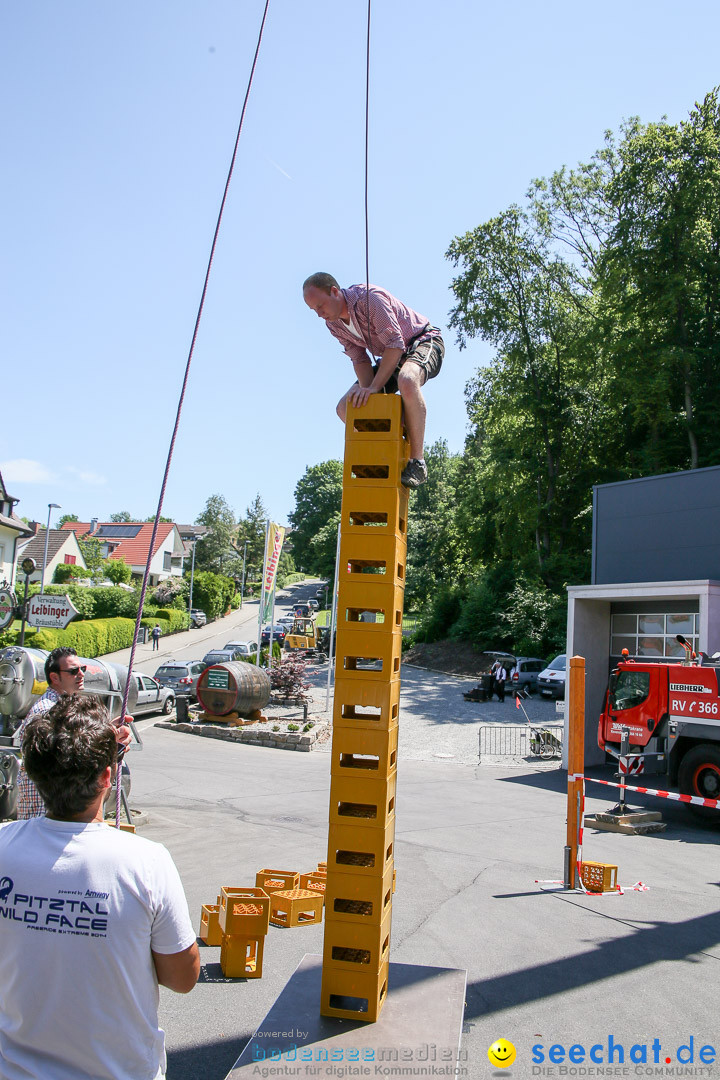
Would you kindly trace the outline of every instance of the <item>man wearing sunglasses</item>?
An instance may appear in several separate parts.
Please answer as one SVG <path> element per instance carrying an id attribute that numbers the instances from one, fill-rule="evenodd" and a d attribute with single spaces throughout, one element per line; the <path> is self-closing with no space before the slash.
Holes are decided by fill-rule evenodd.
<path id="1" fill-rule="evenodd" d="M 61 646 L 52 651 L 45 662 L 45 673 L 48 689 L 29 711 L 14 736 L 14 742 L 21 746 L 26 726 L 32 718 L 50 710 L 64 694 L 74 694 L 83 689 L 86 666 L 81 664 L 75 649 L 69 646 Z M 18 777 L 18 792 L 17 815 L 18 820 L 41 816 L 45 815 L 45 804 L 36 787 L 21 765 Z M 124 725 L 117 729 L 119 742 L 125 749 L 131 740 L 130 729 Z"/>

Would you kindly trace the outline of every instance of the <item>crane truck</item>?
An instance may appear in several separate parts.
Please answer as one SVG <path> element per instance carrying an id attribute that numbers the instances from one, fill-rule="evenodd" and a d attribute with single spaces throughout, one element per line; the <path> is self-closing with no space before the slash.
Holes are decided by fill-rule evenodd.
<path id="1" fill-rule="evenodd" d="M 677 639 L 686 647 L 687 658 L 684 662 L 669 660 L 654 662 L 625 655 L 611 674 L 599 721 L 598 742 L 601 749 L 618 760 L 622 759 L 623 771 L 630 773 L 653 773 L 667 775 L 672 783 L 677 784 L 681 793 L 715 799 L 720 798 L 720 689 L 718 679 L 718 659 L 704 655 L 698 660 L 681 637 Z M 720 821 L 720 810 L 690 805 L 690 810 L 700 816 Z"/>

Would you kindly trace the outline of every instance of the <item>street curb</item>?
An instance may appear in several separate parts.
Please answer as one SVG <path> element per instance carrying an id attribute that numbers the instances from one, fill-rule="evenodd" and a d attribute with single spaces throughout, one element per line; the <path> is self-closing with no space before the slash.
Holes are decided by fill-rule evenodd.
<path id="1" fill-rule="evenodd" d="M 265 730 L 229 727 L 224 724 L 194 723 L 184 723 L 159 721 L 152 726 L 194 735 L 218 739 L 224 741 L 245 743 L 258 746 L 304 752 L 309 752 L 317 741 L 319 736 L 329 730 L 329 724 L 317 725 L 309 732 L 276 732 Z"/>

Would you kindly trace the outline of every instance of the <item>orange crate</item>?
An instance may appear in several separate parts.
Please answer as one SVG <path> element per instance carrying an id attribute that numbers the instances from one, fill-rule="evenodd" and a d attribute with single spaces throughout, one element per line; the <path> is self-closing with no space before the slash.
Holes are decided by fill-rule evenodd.
<path id="1" fill-rule="evenodd" d="M 350 824 L 358 826 L 384 828 L 395 817 L 396 773 L 388 777 L 375 780 L 331 775 L 330 804 L 329 822 L 333 824 Z"/>
<path id="2" fill-rule="evenodd" d="M 354 777 L 371 779 L 387 777 L 397 770 L 397 753 L 399 729 L 395 727 L 389 731 L 372 731 L 339 729 L 334 732 L 332 744 L 331 773 L 341 777 Z"/>
<path id="3" fill-rule="evenodd" d="M 223 935 L 220 960 L 222 973 L 229 978 L 262 978 L 262 969 L 264 946 L 264 936 L 257 938 L 247 938 L 234 935 Z"/>
<path id="4" fill-rule="evenodd" d="M 219 923 L 219 905 L 203 905 L 201 911 L 201 920 L 199 937 L 207 946 L 220 946 L 222 939 L 222 930 Z"/>
<path id="5" fill-rule="evenodd" d="M 269 914 L 269 896 L 262 888 L 222 886 L 220 898 L 219 924 L 223 934 L 238 934 L 249 937 L 267 933 Z"/>
<path id="6" fill-rule="evenodd" d="M 588 891 L 598 893 L 615 891 L 617 887 L 617 873 L 618 867 L 614 865 L 595 862 L 584 862 L 581 864 L 582 870 L 582 881 Z"/>
<path id="7" fill-rule="evenodd" d="M 381 634 L 364 629 L 338 630 L 336 646 L 336 669 L 338 674 L 348 678 L 358 678 L 386 682 L 400 676 L 402 645 L 402 630 L 391 629 Z M 342 589 L 339 594 L 342 600 Z"/>
<path id="8" fill-rule="evenodd" d="M 326 915 L 326 922 L 344 921 L 353 923 L 380 924 L 391 910 L 393 867 L 389 866 L 383 875 L 376 875 L 372 877 L 361 877 L 355 874 L 333 872 L 328 875 L 328 882 L 325 893 Z"/>
<path id="9" fill-rule="evenodd" d="M 312 925 L 322 921 L 324 899 L 323 894 L 315 890 L 296 888 L 273 893 L 271 899 L 270 922 L 277 926 L 294 927 L 304 925 Z"/>
<path id="10" fill-rule="evenodd" d="M 256 886 L 264 890 L 267 894 L 271 894 L 280 890 L 285 890 L 294 888 L 298 886 L 299 878 L 299 872 L 290 872 L 281 870 L 267 869 L 263 869 L 256 873 Z"/>
<path id="11" fill-rule="evenodd" d="M 408 515 L 409 490 L 401 485 L 397 487 L 357 489 L 346 494 L 342 501 L 342 536 L 346 538 L 354 536 L 364 539 L 372 530 L 383 536 L 393 536 L 406 543 Z"/>
<path id="12" fill-rule="evenodd" d="M 378 1019 L 387 995 L 389 968 L 389 962 L 385 961 L 378 972 L 356 971 L 345 970 L 333 964 L 323 964 L 322 972 L 321 1015 L 374 1022 Z"/>
<path id="13" fill-rule="evenodd" d="M 393 584 L 375 585 L 369 591 L 362 580 L 345 580 L 342 585 L 341 600 L 337 613 L 337 631 L 354 630 L 364 630 L 371 633 L 382 634 L 391 631 L 402 631 L 402 620 L 404 597 L 404 588 Z M 365 621 L 360 617 L 366 612 L 374 613 L 376 621 Z"/>
<path id="14" fill-rule="evenodd" d="M 328 840 L 328 865 L 331 871 L 368 877 L 384 875 L 387 869 L 393 865 L 395 826 L 395 817 L 383 829 L 375 827 L 360 827 L 348 824 L 342 825 L 330 824 Z"/>
<path id="15" fill-rule="evenodd" d="M 346 443 L 351 441 L 380 439 L 386 441 L 402 441 L 404 437 L 404 427 L 402 415 L 402 403 L 399 395 L 376 394 L 370 397 L 364 406 L 358 408 L 348 403 L 346 425 Z"/>
<path id="16" fill-rule="evenodd" d="M 353 730 L 387 731 L 397 726 L 399 721 L 400 679 L 396 678 L 386 682 L 365 678 L 361 671 L 350 674 L 337 670 L 334 691 L 333 722 L 334 730 L 342 729 Z"/>
<path id="17" fill-rule="evenodd" d="M 353 495 L 355 491 L 371 488 L 396 488 L 400 486 L 400 476 L 409 456 L 407 443 L 388 439 L 382 440 L 346 439 L 343 472 L 343 494 Z"/>
<path id="18" fill-rule="evenodd" d="M 377 972 L 389 956 L 391 921 L 391 912 L 389 908 L 380 924 L 353 924 L 348 922 L 335 920 L 326 920 L 324 935 L 323 966 L 330 965 L 338 969 L 365 972 Z"/>

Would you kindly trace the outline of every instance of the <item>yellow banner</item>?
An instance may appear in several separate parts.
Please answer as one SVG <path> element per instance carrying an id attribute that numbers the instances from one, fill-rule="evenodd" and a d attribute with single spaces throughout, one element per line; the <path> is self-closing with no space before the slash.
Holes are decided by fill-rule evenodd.
<path id="1" fill-rule="evenodd" d="M 275 584 L 277 569 L 286 531 L 285 527 L 280 526 L 271 521 L 269 525 L 265 558 L 266 567 L 263 585 L 263 601 L 261 605 L 263 621 L 271 616 L 271 599 Z"/>

